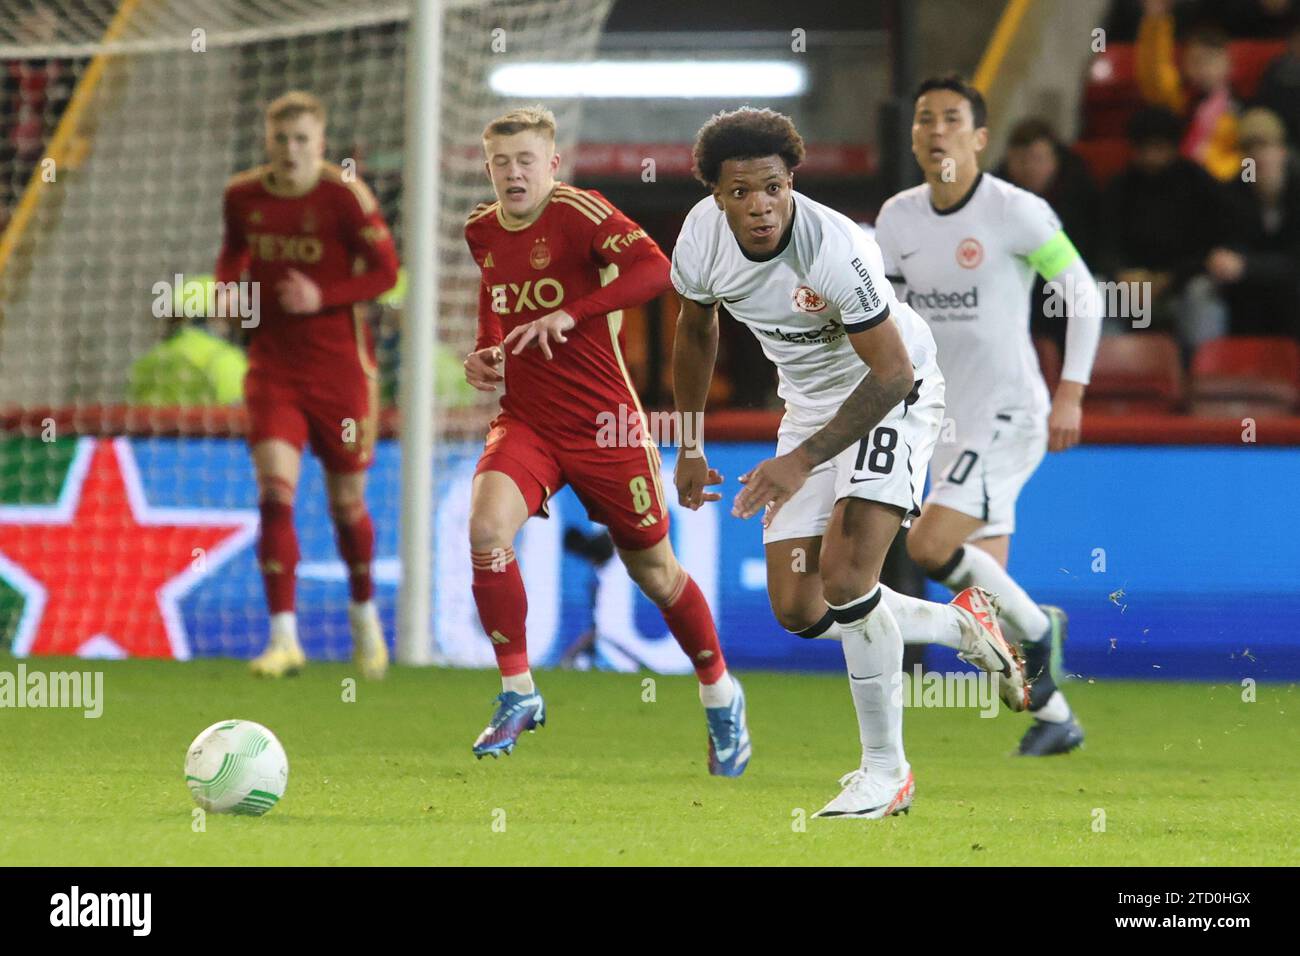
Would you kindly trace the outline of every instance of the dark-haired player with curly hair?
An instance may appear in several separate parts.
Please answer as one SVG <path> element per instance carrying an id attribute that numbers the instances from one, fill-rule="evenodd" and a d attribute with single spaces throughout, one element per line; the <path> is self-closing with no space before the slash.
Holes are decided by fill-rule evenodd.
<path id="1" fill-rule="evenodd" d="M 743 475 L 732 513 L 746 519 L 762 511 L 769 597 L 780 624 L 802 638 L 841 638 L 863 746 L 861 766 L 841 779 L 843 790 L 818 815 L 879 818 L 905 811 L 912 802 L 915 782 L 902 743 L 901 675 L 903 639 L 892 608 L 905 606 L 912 626 L 959 634 L 963 656 L 993 673 L 1008 706 L 1023 710 L 1028 694 L 1021 664 L 1001 635 L 988 594 L 972 587 L 945 606 L 892 594 L 878 582 L 884 557 L 902 522 L 919 513 L 922 482 L 942 422 L 944 383 L 935 361 L 935 342 L 921 317 L 894 297 L 877 247 L 849 218 L 794 191 L 793 172 L 805 156 L 802 140 L 788 116 L 768 110 L 746 108 L 713 116 L 698 133 L 694 149 L 696 175 L 712 192 L 689 212 L 675 247 L 671 277 L 681 301 L 672 367 L 678 412 L 702 416 L 716 354 L 718 302 L 751 329 L 778 370 L 780 395 L 786 404 L 775 455 Z M 681 505 L 694 509 L 722 497 L 706 488 L 721 482 L 697 439 L 679 453 L 675 479 Z"/>

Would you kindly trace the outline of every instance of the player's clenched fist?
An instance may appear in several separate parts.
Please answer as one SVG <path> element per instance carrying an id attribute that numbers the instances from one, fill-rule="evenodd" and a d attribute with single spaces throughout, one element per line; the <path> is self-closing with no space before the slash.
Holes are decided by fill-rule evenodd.
<path id="1" fill-rule="evenodd" d="M 540 347 L 547 360 L 551 360 L 553 356 L 550 345 L 551 341 L 562 344 L 568 341 L 563 334 L 576 326 L 576 320 L 564 310 L 556 310 L 528 323 L 515 327 L 506 336 L 502 345 L 507 348 L 514 344 L 512 354 L 519 355 L 525 348 L 535 345 Z"/>
<path id="2" fill-rule="evenodd" d="M 702 452 L 693 452 L 683 447 L 677 458 L 674 477 L 679 496 L 679 504 L 696 511 L 703 503 L 721 500 L 721 493 L 707 491 L 706 487 L 721 484 L 723 477 L 720 473 L 708 466 L 707 460 Z"/>
<path id="3" fill-rule="evenodd" d="M 464 361 L 466 381 L 477 390 L 491 392 L 496 391 L 496 383 L 505 381 L 498 369 L 505 358 L 500 347 L 494 346 L 471 352 Z"/>
<path id="4" fill-rule="evenodd" d="M 295 269 L 289 269 L 285 277 L 276 284 L 276 291 L 281 307 L 290 314 L 310 314 L 321 311 L 322 301 L 320 288 L 310 277 Z"/>

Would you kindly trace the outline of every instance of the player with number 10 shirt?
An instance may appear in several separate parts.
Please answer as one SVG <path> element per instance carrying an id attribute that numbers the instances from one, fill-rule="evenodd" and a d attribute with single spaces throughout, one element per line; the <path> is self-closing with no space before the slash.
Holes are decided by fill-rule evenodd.
<path id="1" fill-rule="evenodd" d="M 467 381 L 484 392 L 504 385 L 500 414 L 493 420 L 475 476 L 470 519 L 474 595 L 483 629 L 492 642 L 504 685 L 493 718 L 473 746 L 476 756 L 512 751 L 520 733 L 545 723 L 545 705 L 530 674 L 525 629 L 527 602 L 513 547 L 514 536 L 531 515 L 547 516 L 547 500 L 568 483 L 594 520 L 606 525 L 631 578 L 660 609 L 669 628 L 696 670 L 709 728 L 710 772 L 737 777 L 750 757 L 742 691 L 727 670 L 705 595 L 675 559 L 668 536 L 669 516 L 660 480 L 661 462 L 622 357 L 619 338 L 622 309 L 643 303 L 669 289 L 669 262 L 648 234 L 598 193 L 557 182 L 554 117 L 544 108 L 514 110 L 489 124 L 484 133 L 485 166 L 498 200 L 475 207 L 465 226 L 466 242 L 481 272 L 476 350 L 465 359 Z M 630 447 L 610 447 L 598 437 L 609 415 L 640 422 L 641 441 Z"/>

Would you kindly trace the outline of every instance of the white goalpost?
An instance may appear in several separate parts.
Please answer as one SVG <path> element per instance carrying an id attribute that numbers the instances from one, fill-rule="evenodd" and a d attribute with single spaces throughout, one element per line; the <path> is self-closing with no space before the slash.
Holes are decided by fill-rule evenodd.
<path id="1" fill-rule="evenodd" d="M 442 3 L 417 4 L 411 19 L 407 62 L 405 226 L 405 257 L 411 277 L 402 336 L 401 378 L 402 442 L 401 498 L 405 512 L 399 542 L 402 571 L 397 620 L 397 658 L 405 664 L 428 664 L 433 658 L 432 626 L 433 469 L 436 370 L 432 361 L 437 338 L 439 266 L 436 207 L 440 178 L 439 160 Z"/>
<path id="2" fill-rule="evenodd" d="M 481 439 L 495 399 L 465 390 L 458 367 L 475 339 L 478 271 L 462 241 L 463 218 L 492 192 L 483 171 L 479 134 L 489 118 L 528 101 L 494 92 L 493 71 L 512 63 L 591 60 L 613 0 L 52 0 L 0 0 L 0 644 L 20 652 L 251 657 L 265 640 L 267 609 L 246 525 L 257 504 L 238 401 L 196 400 L 185 386 L 140 381 L 149 355 L 175 331 L 156 311 L 159 284 L 176 284 L 175 307 L 212 272 L 221 232 L 221 198 L 228 177 L 263 161 L 262 109 L 289 88 L 319 95 L 328 110 L 327 160 L 351 165 L 374 191 L 398 241 L 404 271 L 398 288 L 372 308 L 382 393 L 381 436 L 367 494 L 376 522 L 375 598 L 403 663 L 438 663 L 440 630 L 463 631 L 472 619 L 463 509 L 467 458 Z M 307 455 L 295 513 L 302 554 L 298 578 L 300 633 L 309 656 L 323 660 L 349 657 L 346 572 L 336 555 L 319 466 Z M 14 558 L 56 547 L 58 522 L 93 522 L 119 542 L 152 541 L 138 529 L 184 512 L 184 527 L 210 522 L 214 542 L 190 568 L 184 530 L 137 557 L 70 555 L 62 565 Z M 168 570 L 169 611 L 109 606 L 111 620 L 81 633 L 42 617 L 52 588 L 106 595 L 124 589 L 154 565 Z M 580 99 L 553 102 L 566 155 L 580 129 Z M 233 522 L 245 537 L 226 541 L 218 530 Z M 93 497 L 102 485 L 123 500 Z"/>

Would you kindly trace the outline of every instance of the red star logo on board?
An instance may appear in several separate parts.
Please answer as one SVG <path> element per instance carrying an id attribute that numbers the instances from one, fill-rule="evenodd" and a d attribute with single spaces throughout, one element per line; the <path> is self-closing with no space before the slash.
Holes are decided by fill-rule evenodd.
<path id="1" fill-rule="evenodd" d="M 34 506 L 0 506 L 0 576 L 24 595 L 25 604 L 14 642 L 15 655 L 96 655 L 188 658 L 190 653 L 178 603 L 191 589 L 256 537 L 257 515 L 251 511 L 157 507 L 148 503 L 130 444 L 126 439 L 100 440 L 81 438 L 57 504 Z"/>

